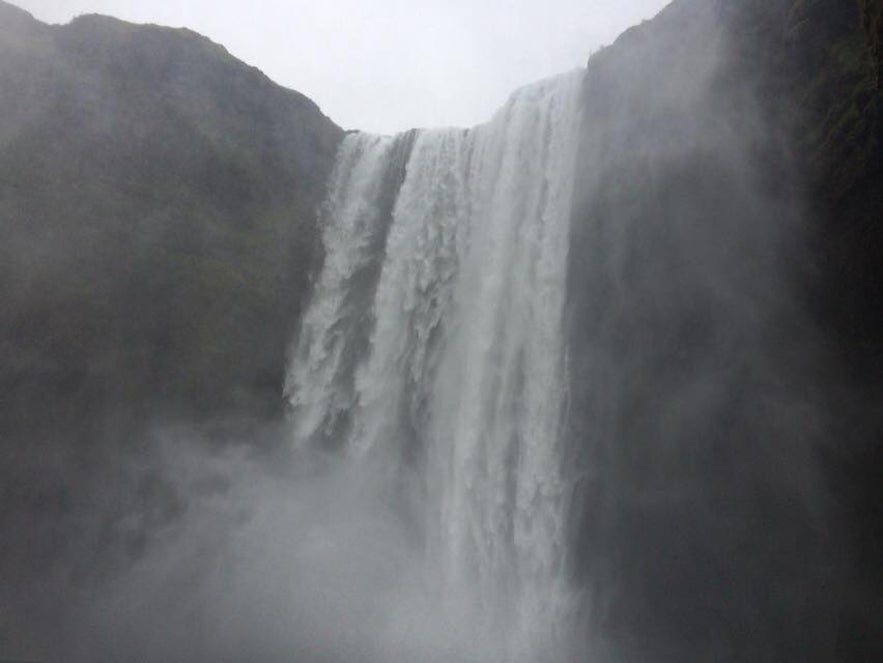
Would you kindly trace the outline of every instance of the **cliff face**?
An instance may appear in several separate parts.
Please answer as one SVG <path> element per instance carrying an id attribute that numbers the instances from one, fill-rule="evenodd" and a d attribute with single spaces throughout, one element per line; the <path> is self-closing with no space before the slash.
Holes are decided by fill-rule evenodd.
<path id="1" fill-rule="evenodd" d="M 883 249 L 883 194 L 880 183 L 883 172 L 883 92 L 879 84 L 879 25 L 880 3 L 864 2 L 853 10 L 837 31 L 833 32 L 820 49 L 812 37 L 827 22 L 825 11 L 827 3 L 817 3 L 814 13 L 807 11 L 803 18 L 807 28 L 796 37 L 804 52 L 814 49 L 817 55 L 797 71 L 797 83 L 803 104 L 801 146 L 807 164 L 807 176 L 815 215 L 819 222 L 819 245 L 824 295 L 819 314 L 836 332 L 841 350 L 858 379 L 878 382 L 883 371 L 883 265 L 879 258 Z"/>
<path id="2" fill-rule="evenodd" d="M 802 161 L 813 231 L 813 254 L 816 259 L 812 296 L 814 319 L 828 341 L 832 354 L 832 370 L 827 376 L 836 396 L 831 400 L 832 428 L 823 461 L 849 553 L 849 582 L 843 596 L 838 645 L 840 660 L 870 661 L 883 657 L 883 642 L 879 635 L 883 581 L 879 561 L 883 555 L 883 486 L 879 478 L 883 460 L 883 87 L 881 83 L 880 31 L 883 1 L 836 2 L 832 0 L 797 4 L 795 15 L 803 19 L 805 30 L 795 35 L 800 60 L 794 67 L 794 89 L 797 94 L 790 97 L 796 107 L 797 153 Z M 826 39 L 813 39 L 820 31 Z"/>
<path id="3" fill-rule="evenodd" d="M 0 645 L 8 656 L 33 632 L 35 652 L 43 649 L 65 602 L 39 595 L 42 582 L 55 597 L 87 582 L 90 573 L 112 575 L 115 561 L 138 558 L 152 533 L 182 513 L 187 502 L 155 467 L 160 446 L 152 430 L 158 419 L 248 422 L 271 420 L 281 412 L 286 355 L 321 247 L 316 214 L 342 132 L 306 97 L 280 87 L 206 39 L 188 31 L 126 24 L 109 18 L 86 16 L 60 27 L 46 25 L 0 1 L 0 460 L 0 588 Z M 191 430 L 184 441 L 200 437 Z"/>
<path id="4" fill-rule="evenodd" d="M 275 85 L 257 70 L 234 60 L 224 49 L 189 31 L 131 25 L 105 17 L 83 16 L 62 27 L 43 25 L 10 5 L 0 4 L 0 294 L 4 305 L 0 314 L 0 381 L 6 424 L 15 427 L 79 417 L 119 406 L 200 413 L 237 412 L 262 414 L 279 407 L 285 358 L 318 245 L 315 212 L 342 133 L 308 98 Z"/>
<path id="5" fill-rule="evenodd" d="M 883 447 L 880 427 L 883 348 L 883 208 L 881 204 L 879 93 L 872 3 L 776 0 L 678 1 L 589 60 L 585 98 L 586 115 L 570 261 L 571 413 L 574 465 L 582 469 L 575 509 L 575 574 L 591 584 L 587 629 L 616 660 L 692 661 L 873 660 L 880 655 L 878 598 L 883 587 L 877 568 L 881 538 L 879 471 Z"/>
<path id="6" fill-rule="evenodd" d="M 883 4 L 877 0 L 860 0 L 859 4 L 861 12 L 862 22 L 868 41 L 869 52 L 876 67 L 876 80 L 878 90 L 883 84 Z"/>

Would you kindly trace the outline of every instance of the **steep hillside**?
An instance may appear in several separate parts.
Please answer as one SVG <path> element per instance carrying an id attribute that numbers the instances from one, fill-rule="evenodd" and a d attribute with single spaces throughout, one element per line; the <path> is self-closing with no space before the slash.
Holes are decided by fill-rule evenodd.
<path id="1" fill-rule="evenodd" d="M 342 132 L 306 97 L 280 87 L 205 38 L 188 31 L 130 24 L 98 16 L 83 16 L 64 26 L 46 26 L 19 10 L 0 1 L 0 512 L 0 657 L 14 658 L 30 632 L 38 652 L 55 629 L 55 601 L 42 598 L 37 585 L 45 582 L 55 596 L 61 587 L 82 586 L 94 574 L 111 575 L 116 560 L 130 560 L 142 554 L 151 534 L 186 510 L 186 502 L 157 468 L 161 445 L 153 433 L 160 420 L 186 420 L 196 427 L 223 420 L 223 429 L 275 418 L 282 412 L 282 386 L 287 352 L 321 247 L 316 213 Z M 200 437 L 191 430 L 182 441 Z"/>
<path id="2" fill-rule="evenodd" d="M 582 469 L 575 514 L 576 576 L 590 580 L 594 600 L 585 622 L 608 654 L 629 661 L 730 661 L 877 660 L 883 647 L 876 625 L 880 620 L 881 493 L 883 361 L 883 224 L 878 30 L 880 3 L 827 0 L 679 0 L 589 60 L 585 99 L 586 117 L 570 262 L 573 462 Z"/>
<path id="3" fill-rule="evenodd" d="M 874 660 L 883 656 L 879 625 L 883 616 L 883 568 L 883 483 L 879 480 L 883 461 L 883 99 L 881 37 L 882 1 L 864 0 L 857 2 L 816 1 L 796 4 L 794 15 L 799 58 L 795 76 L 799 115 L 799 153 L 804 164 L 814 231 L 814 254 L 817 258 L 813 301 L 815 317 L 828 340 L 834 356 L 829 380 L 839 391 L 832 401 L 834 425 L 824 459 L 849 553 L 849 589 L 845 592 L 838 643 L 839 660 L 857 661 Z"/>
<path id="4" fill-rule="evenodd" d="M 260 72 L 235 60 L 221 47 L 190 31 L 132 25 L 100 16 L 81 16 L 65 26 L 47 26 L 0 2 L 0 298 L 5 303 L 0 314 L 0 389 L 6 426 L 29 428 L 123 406 L 150 411 L 262 413 L 279 408 L 284 360 L 318 246 L 315 213 L 341 132 L 308 98 L 275 85 Z"/>

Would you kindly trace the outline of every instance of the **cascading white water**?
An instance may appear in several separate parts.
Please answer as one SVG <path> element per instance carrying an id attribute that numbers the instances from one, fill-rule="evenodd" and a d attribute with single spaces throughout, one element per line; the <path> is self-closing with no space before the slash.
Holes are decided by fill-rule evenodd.
<path id="1" fill-rule="evenodd" d="M 341 146 L 325 209 L 325 263 L 304 321 L 288 379 L 296 442 L 342 447 L 352 457 L 379 456 L 396 472 L 420 476 L 427 569 L 436 577 L 441 599 L 481 636 L 504 642 L 502 659 L 542 660 L 538 653 L 566 620 L 564 502 L 561 429 L 565 399 L 563 318 L 573 170 L 578 138 L 578 102 L 583 72 L 577 71 L 519 90 L 489 123 L 470 130 L 452 129 L 412 132 L 391 138 L 351 133 Z"/>

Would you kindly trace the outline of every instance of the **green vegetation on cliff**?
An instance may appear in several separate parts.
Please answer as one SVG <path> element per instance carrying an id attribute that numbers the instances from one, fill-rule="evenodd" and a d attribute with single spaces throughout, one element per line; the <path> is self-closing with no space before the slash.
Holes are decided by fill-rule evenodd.
<path id="1" fill-rule="evenodd" d="M 860 4 L 863 26 L 867 36 L 870 54 L 875 64 L 877 85 L 878 91 L 883 85 L 883 4 L 878 0 L 860 0 Z"/>

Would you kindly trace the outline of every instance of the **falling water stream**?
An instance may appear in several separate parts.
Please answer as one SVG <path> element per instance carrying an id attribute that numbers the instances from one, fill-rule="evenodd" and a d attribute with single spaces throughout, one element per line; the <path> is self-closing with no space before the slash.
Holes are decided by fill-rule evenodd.
<path id="1" fill-rule="evenodd" d="M 476 640 L 500 643 L 497 655 L 504 660 L 538 660 L 567 622 L 569 603 L 564 581 L 566 484 L 562 455 L 562 426 L 567 399 L 563 321 L 574 163 L 576 156 L 582 71 L 577 71 L 519 90 L 489 123 L 470 129 L 419 130 L 389 137 L 355 133 L 346 136 L 339 152 L 323 213 L 325 258 L 290 367 L 287 389 L 296 444 L 336 450 L 354 463 L 378 462 L 389 469 L 390 499 L 415 521 L 424 550 L 427 585 L 453 619 L 468 627 Z"/>

